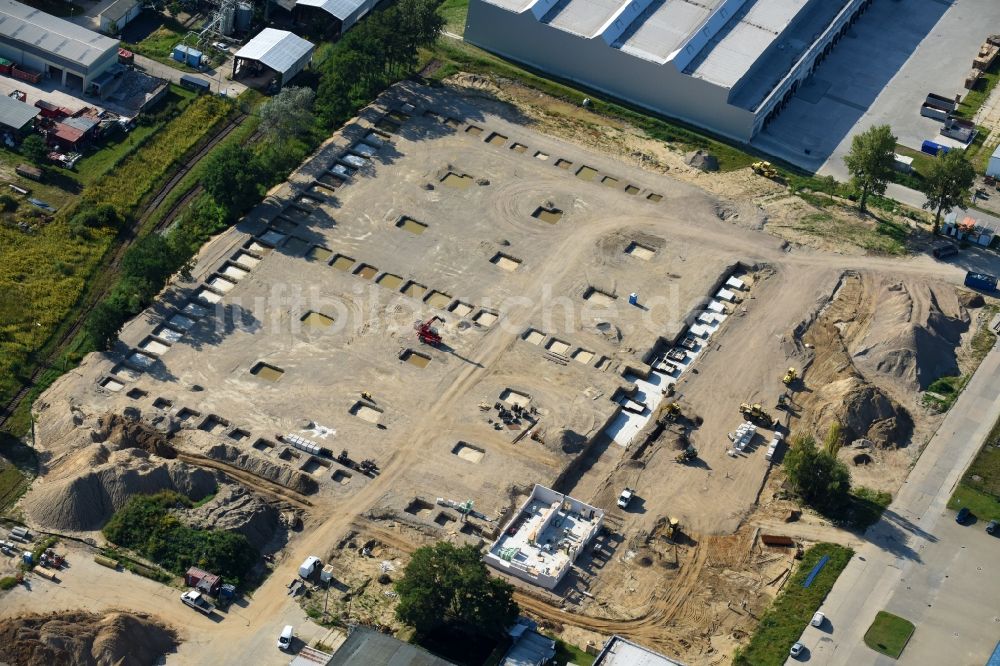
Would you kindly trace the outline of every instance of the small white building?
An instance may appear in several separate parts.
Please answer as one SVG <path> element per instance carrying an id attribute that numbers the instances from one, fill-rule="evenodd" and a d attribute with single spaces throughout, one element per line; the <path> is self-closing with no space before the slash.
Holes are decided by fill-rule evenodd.
<path id="1" fill-rule="evenodd" d="M 681 663 L 645 647 L 614 634 L 606 643 L 604 647 L 595 659 L 592 666 L 683 666 Z"/>
<path id="2" fill-rule="evenodd" d="M 577 557 L 600 530 L 604 516 L 604 511 L 540 485 L 536 484 L 530 496 L 507 525 L 484 557 L 486 563 L 503 572 L 546 589 L 554 589 L 570 569 Z"/>
<path id="3" fill-rule="evenodd" d="M 989 160 L 986 171 L 986 175 L 996 178 L 1000 178 L 1000 145 L 998 145 L 992 154 Z"/>

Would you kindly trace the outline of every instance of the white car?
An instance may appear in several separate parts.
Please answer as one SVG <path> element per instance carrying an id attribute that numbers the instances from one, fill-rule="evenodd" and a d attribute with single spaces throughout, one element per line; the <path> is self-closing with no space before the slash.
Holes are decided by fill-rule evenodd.
<path id="1" fill-rule="evenodd" d="M 291 625 L 286 625 L 279 636 L 277 643 L 277 646 L 280 650 L 285 651 L 289 650 L 294 635 L 293 626 Z"/>
<path id="2" fill-rule="evenodd" d="M 791 657 L 798 657 L 803 651 L 804 647 L 801 643 L 797 642 L 792 645 L 789 653 Z"/>
<path id="3" fill-rule="evenodd" d="M 812 618 L 810 624 L 814 627 L 821 627 L 825 620 L 825 616 L 821 611 L 817 611 Z"/>
<path id="4" fill-rule="evenodd" d="M 617 501 L 617 505 L 621 508 L 627 508 L 633 497 L 634 492 L 631 488 L 626 487 L 621 493 Z"/>

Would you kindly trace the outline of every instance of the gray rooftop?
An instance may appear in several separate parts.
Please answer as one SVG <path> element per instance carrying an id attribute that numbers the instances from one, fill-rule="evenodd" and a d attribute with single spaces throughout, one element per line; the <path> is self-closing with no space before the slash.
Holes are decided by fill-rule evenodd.
<path id="1" fill-rule="evenodd" d="M 542 21 L 562 30 L 589 38 L 595 35 L 602 26 L 625 4 L 627 0 L 561 0 L 543 17 Z"/>
<path id="2" fill-rule="evenodd" d="M 594 662 L 593 666 L 682 666 L 682 664 L 658 653 L 615 635 L 608 640 L 604 648 Z"/>
<path id="3" fill-rule="evenodd" d="M 296 5 L 315 7 L 323 10 L 342 21 L 343 21 L 366 4 L 366 0 L 296 0 Z"/>
<path id="4" fill-rule="evenodd" d="M 662 63 L 675 51 L 682 47 L 689 37 L 723 0 L 656 0 L 643 12 L 623 34 L 615 44 L 621 51 L 637 57 Z"/>
<path id="5" fill-rule="evenodd" d="M 124 17 L 138 4 L 138 0 L 116 0 L 99 14 L 101 17 L 106 18 L 110 21 L 118 22 Z"/>
<path id="6" fill-rule="evenodd" d="M 102 58 L 110 49 L 117 50 L 118 42 L 115 40 L 12 0 L 0 0 L 0 38 L 6 41 L 34 46 L 36 50 L 50 53 L 88 68 Z"/>
<path id="7" fill-rule="evenodd" d="M 259 61 L 272 70 L 284 74 L 293 69 L 302 59 L 310 56 L 314 48 L 313 44 L 290 32 L 269 28 L 265 28 L 247 43 L 237 52 L 235 57 Z"/>
<path id="8" fill-rule="evenodd" d="M 356 666 L 362 664 L 401 666 L 455 666 L 449 662 L 433 655 L 420 647 L 398 640 L 392 636 L 362 627 L 355 627 L 327 664 L 329 666 Z"/>
<path id="9" fill-rule="evenodd" d="M 16 130 L 20 129 L 37 116 L 40 110 L 35 107 L 11 98 L 4 95 L 0 95 L 0 125 L 11 128 Z"/>

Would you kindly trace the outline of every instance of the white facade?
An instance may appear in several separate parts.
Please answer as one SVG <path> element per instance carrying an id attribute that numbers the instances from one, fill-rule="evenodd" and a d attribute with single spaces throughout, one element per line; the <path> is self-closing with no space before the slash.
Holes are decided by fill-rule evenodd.
<path id="1" fill-rule="evenodd" d="M 571 0 L 470 0 L 465 39 L 487 50 L 657 112 L 697 125 L 734 140 L 749 141 L 787 100 L 872 0 Z"/>

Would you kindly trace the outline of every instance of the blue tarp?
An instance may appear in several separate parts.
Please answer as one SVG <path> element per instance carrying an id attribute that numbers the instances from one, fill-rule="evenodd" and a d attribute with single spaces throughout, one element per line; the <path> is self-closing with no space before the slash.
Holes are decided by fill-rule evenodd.
<path id="1" fill-rule="evenodd" d="M 991 656 L 987 662 L 985 666 L 1000 666 L 1000 643 L 998 643 Z"/>
<path id="2" fill-rule="evenodd" d="M 816 564 L 802 585 L 804 589 L 810 587 L 815 578 L 829 560 L 829 556 L 824 555 Z"/>

